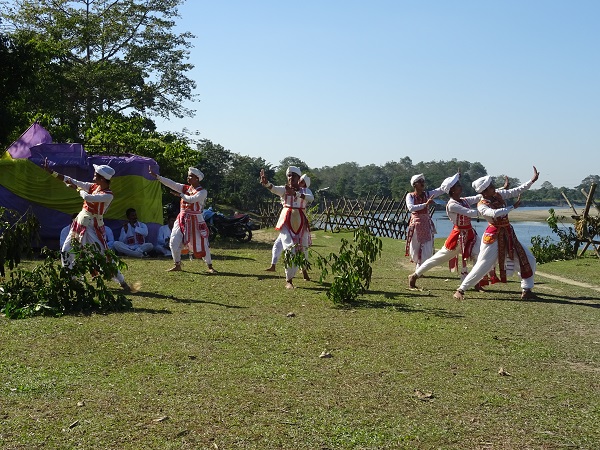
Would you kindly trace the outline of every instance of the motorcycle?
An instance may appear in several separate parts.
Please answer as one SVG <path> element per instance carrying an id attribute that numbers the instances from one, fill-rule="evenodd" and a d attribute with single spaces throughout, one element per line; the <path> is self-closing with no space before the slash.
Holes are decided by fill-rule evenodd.
<path id="1" fill-rule="evenodd" d="M 245 214 L 238 214 L 228 217 L 221 213 L 215 212 L 210 207 L 203 212 L 204 219 L 209 229 L 209 241 L 212 241 L 218 235 L 225 237 L 230 237 L 235 239 L 240 242 L 249 242 L 252 238 L 252 229 L 253 227 L 249 215 Z"/>

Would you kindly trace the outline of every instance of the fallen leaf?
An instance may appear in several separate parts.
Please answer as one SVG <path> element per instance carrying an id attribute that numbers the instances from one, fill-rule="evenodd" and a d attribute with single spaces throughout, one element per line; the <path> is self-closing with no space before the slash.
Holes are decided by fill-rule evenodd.
<path id="1" fill-rule="evenodd" d="M 430 400 L 434 398 L 434 396 L 432 392 L 424 392 L 417 389 L 416 388 L 414 392 L 416 396 L 416 397 L 420 399 L 425 401 Z"/>
<path id="2" fill-rule="evenodd" d="M 293 312 L 288 312 L 290 313 L 287 313 L 286 317 L 294 317 L 297 315 Z"/>
<path id="3" fill-rule="evenodd" d="M 155 419 L 152 419 L 154 420 L 152 421 L 157 423 L 165 421 L 169 419 L 169 417 L 167 416 L 163 416 Z"/>
<path id="4" fill-rule="evenodd" d="M 131 287 L 131 293 L 135 293 L 139 292 L 140 289 L 142 285 L 141 281 L 137 281 L 133 283 Z"/>
<path id="5" fill-rule="evenodd" d="M 325 350 L 320 354 L 320 356 L 318 357 L 323 358 L 331 358 L 332 356 L 333 355 L 329 352 Z"/>
<path id="6" fill-rule="evenodd" d="M 85 406 L 85 401 L 81 401 L 77 402 L 77 407 L 81 407 Z"/>
<path id="7" fill-rule="evenodd" d="M 502 367 L 500 367 L 498 371 L 498 374 L 502 376 L 510 376 L 512 375 L 508 372 Z"/>

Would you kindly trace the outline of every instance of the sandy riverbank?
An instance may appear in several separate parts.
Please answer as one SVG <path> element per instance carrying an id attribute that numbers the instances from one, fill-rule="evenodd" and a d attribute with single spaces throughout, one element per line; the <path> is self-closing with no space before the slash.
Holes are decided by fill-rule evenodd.
<path id="1" fill-rule="evenodd" d="M 549 215 L 548 210 L 552 207 L 548 207 L 548 209 L 538 210 L 530 210 L 517 208 L 517 209 L 510 212 L 509 217 L 510 221 L 538 221 L 545 222 Z M 565 216 L 564 222 L 571 222 L 575 221 L 570 217 L 575 214 L 570 208 L 562 209 L 554 208 L 555 213 L 558 217 Z M 598 211 L 593 206 L 590 210 L 590 215 L 597 215 Z M 582 210 L 578 209 L 576 209 L 580 213 L 584 212 Z"/>

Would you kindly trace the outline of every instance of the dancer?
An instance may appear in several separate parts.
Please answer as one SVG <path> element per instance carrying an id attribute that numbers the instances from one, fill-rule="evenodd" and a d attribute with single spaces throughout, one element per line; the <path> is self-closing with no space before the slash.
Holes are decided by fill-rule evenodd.
<path id="1" fill-rule="evenodd" d="M 301 172 L 299 168 L 294 166 L 289 166 L 286 171 L 288 183 L 284 186 L 275 186 L 266 179 L 264 169 L 261 169 L 260 176 L 261 184 L 275 194 L 281 197 L 283 207 L 277 224 L 276 229 L 280 231 L 280 235 L 283 246 L 283 250 L 289 250 L 294 252 L 300 249 L 308 258 L 308 248 L 310 240 L 310 231 L 308 221 L 305 212 L 306 204 L 315 199 L 310 190 L 302 191 L 299 185 L 299 181 L 301 176 Z M 294 289 L 293 279 L 297 271 L 297 266 L 285 267 L 286 281 L 286 289 Z"/>
<path id="2" fill-rule="evenodd" d="M 516 188 L 496 191 L 490 176 L 481 177 L 472 183 L 474 190 L 483 197 L 478 204 L 479 214 L 488 220 L 488 226 L 483 235 L 478 258 L 476 263 L 472 270 L 462 282 L 454 294 L 456 299 L 463 299 L 466 290 L 478 283 L 494 266 L 498 262 L 500 270 L 500 280 L 505 283 L 508 275 L 512 275 L 513 268 L 519 272 L 521 279 L 522 299 L 532 299 L 537 298 L 533 292 L 536 261 L 530 250 L 519 242 L 512 226 L 509 222 L 508 213 L 520 206 L 520 194 L 529 189 L 534 182 L 538 180 L 539 173 L 534 165 L 533 167 L 534 173 L 532 179 Z M 513 206 L 507 206 L 505 199 L 518 197 Z"/>
<path id="3" fill-rule="evenodd" d="M 274 242 L 272 249 L 272 256 L 271 265 L 264 271 L 269 271 L 274 272 L 276 269 L 276 264 L 279 259 L 281 254 L 283 250 L 283 246 L 280 234 Z M 302 193 L 308 194 L 312 195 L 312 191 L 309 189 L 310 185 L 310 178 L 307 174 L 303 174 L 300 178 L 299 183 L 298 183 Z M 309 282 L 310 278 L 306 269 L 302 267 L 303 278 Z M 309 242 L 310 240 L 310 234 L 309 236 Z M 307 205 L 309 203 L 307 200 Z M 310 241 L 309 244 L 310 247 Z"/>
<path id="4" fill-rule="evenodd" d="M 429 214 L 429 206 L 434 202 L 434 198 L 443 194 L 444 192 L 441 187 L 433 190 L 425 191 L 425 178 L 423 174 L 418 174 L 411 177 L 411 185 L 415 188 L 414 192 L 406 194 L 406 206 L 411 215 L 407 232 L 405 256 L 410 256 L 410 260 L 415 263 L 417 269 L 426 260 L 432 256 L 433 250 L 434 236 L 436 232 L 435 226 Z"/>
<path id="5" fill-rule="evenodd" d="M 477 204 L 482 196 L 461 197 L 463 188 L 459 181 L 460 172 L 453 176 L 445 179 L 440 188 L 451 197 L 446 206 L 446 211 L 449 219 L 454 225 L 453 229 L 440 250 L 417 267 L 414 273 L 408 276 L 409 288 L 416 288 L 416 280 L 433 267 L 449 262 L 451 270 L 457 268 L 460 254 L 461 268 L 461 280 L 467 276 L 467 260 L 476 258 L 478 251 L 476 244 L 477 235 L 471 224 L 471 219 L 478 216 L 478 209 L 472 209 L 471 205 Z"/>
<path id="6" fill-rule="evenodd" d="M 103 217 L 114 197 L 110 187 L 110 181 L 115 173 L 114 169 L 107 165 L 93 165 L 95 173 L 94 174 L 93 183 L 79 181 L 53 171 L 49 166 L 47 158 L 44 163 L 44 169 L 53 176 L 61 180 L 70 188 L 77 190 L 84 201 L 82 210 L 73 221 L 70 230 L 61 249 L 61 259 L 63 267 L 72 267 L 76 256 L 71 252 L 73 240 L 78 241 L 82 247 L 89 244 L 95 245 L 102 254 L 106 251 L 107 245 L 106 235 Z M 116 275 L 113 279 L 120 284 L 125 291 L 132 291 L 121 272 L 117 271 Z"/>
<path id="7" fill-rule="evenodd" d="M 446 205 L 447 216 L 454 226 L 443 247 L 427 260 L 412 274 L 408 276 L 409 286 L 412 290 L 416 288 L 416 280 L 432 268 L 448 262 L 451 271 L 458 270 L 460 261 L 461 281 L 467 276 L 467 260 L 475 261 L 479 252 L 480 239 L 471 223 L 471 219 L 479 216 L 478 210 L 470 207 L 476 205 L 482 197 L 481 195 L 461 197 L 463 188 L 460 182 L 460 171 L 453 176 L 447 178 L 442 182 L 441 189 L 449 195 L 450 199 Z M 489 274 L 489 278 L 485 277 L 487 284 L 499 281 L 493 268 Z M 508 187 L 508 178 L 506 177 L 503 189 Z M 476 290 L 482 290 L 481 286 L 477 283 Z"/>
<path id="8" fill-rule="evenodd" d="M 207 264 L 209 273 L 217 273 L 213 268 L 208 238 L 209 231 L 204 219 L 202 211 L 207 195 L 207 191 L 201 187 L 200 182 L 204 177 L 203 173 L 195 167 L 189 167 L 187 180 L 189 184 L 185 185 L 161 176 L 153 172 L 151 165 L 148 172 L 164 185 L 171 189 L 172 194 L 181 198 L 180 205 L 180 211 L 174 224 L 170 238 L 170 247 L 174 264 L 168 271 L 181 271 L 181 255 L 192 251 L 195 258 L 203 258 Z"/>

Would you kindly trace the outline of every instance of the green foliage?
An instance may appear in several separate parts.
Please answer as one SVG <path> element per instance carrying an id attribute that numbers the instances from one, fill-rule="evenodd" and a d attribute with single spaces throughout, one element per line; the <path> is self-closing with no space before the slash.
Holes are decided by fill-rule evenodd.
<path id="1" fill-rule="evenodd" d="M 531 240 L 532 245 L 531 250 L 536 259 L 537 263 L 541 264 L 553 261 L 562 260 L 569 260 L 576 257 L 574 244 L 577 237 L 575 233 L 571 227 L 563 227 L 559 226 L 560 221 L 565 217 L 560 216 L 556 216 L 554 209 L 550 208 L 549 211 L 550 216 L 547 218 L 547 222 L 552 232 L 558 236 L 559 240 L 557 243 L 549 237 L 534 236 Z"/>
<path id="2" fill-rule="evenodd" d="M 30 88 L 19 92 L 20 113 L 36 113 L 40 111 L 50 116 L 56 128 L 48 129 L 55 139 L 78 141 L 98 116 L 108 112 L 134 111 L 140 114 L 155 114 L 163 117 L 191 115 L 191 111 L 183 107 L 183 102 L 193 98 L 192 92 L 196 83 L 185 75 L 193 66 L 187 62 L 192 34 L 173 32 L 181 0 L 122 0 L 111 2 L 99 2 L 92 0 L 47 0 L 14 2 L 9 0 L 0 0 L 0 18 L 11 25 L 10 37 L 38 51 L 32 55 L 26 54 L 27 59 L 21 64 L 36 64 L 35 81 Z"/>
<path id="3" fill-rule="evenodd" d="M 105 282 L 112 279 L 118 270 L 126 266 L 111 250 L 102 255 L 92 244 L 81 248 L 74 243 L 75 263 L 71 269 L 64 267 L 58 262 L 57 253 L 44 249 L 45 261 L 30 271 L 19 269 L 10 273 L 10 278 L 0 285 L 0 310 L 6 317 L 16 319 L 40 315 L 59 316 L 69 312 L 92 311 L 117 311 L 130 309 L 133 304 L 120 292 L 115 294 L 109 290 Z M 86 278 L 87 273 L 93 274 L 91 279 Z"/>
<path id="4" fill-rule="evenodd" d="M 311 256 L 316 253 L 316 265 L 321 270 L 320 283 L 330 274 L 335 278 L 326 294 L 328 298 L 336 304 L 350 303 L 354 301 L 369 288 L 372 276 L 372 269 L 371 264 L 380 257 L 383 244 L 381 239 L 370 233 L 368 227 L 363 226 L 354 231 L 353 244 L 346 239 L 342 238 L 339 253 L 331 252 L 328 256 L 323 256 L 310 249 Z M 284 255 L 286 266 L 294 265 L 310 269 L 310 263 L 306 259 L 303 252 L 286 251 Z"/>
<path id="5" fill-rule="evenodd" d="M 5 264 L 12 270 L 20 263 L 22 254 L 31 254 L 32 249 L 31 246 L 33 240 L 37 238 L 40 227 L 39 222 L 36 217 L 28 212 L 22 215 L 16 211 L 4 208 L 0 206 L 0 277 L 5 277 Z"/>

